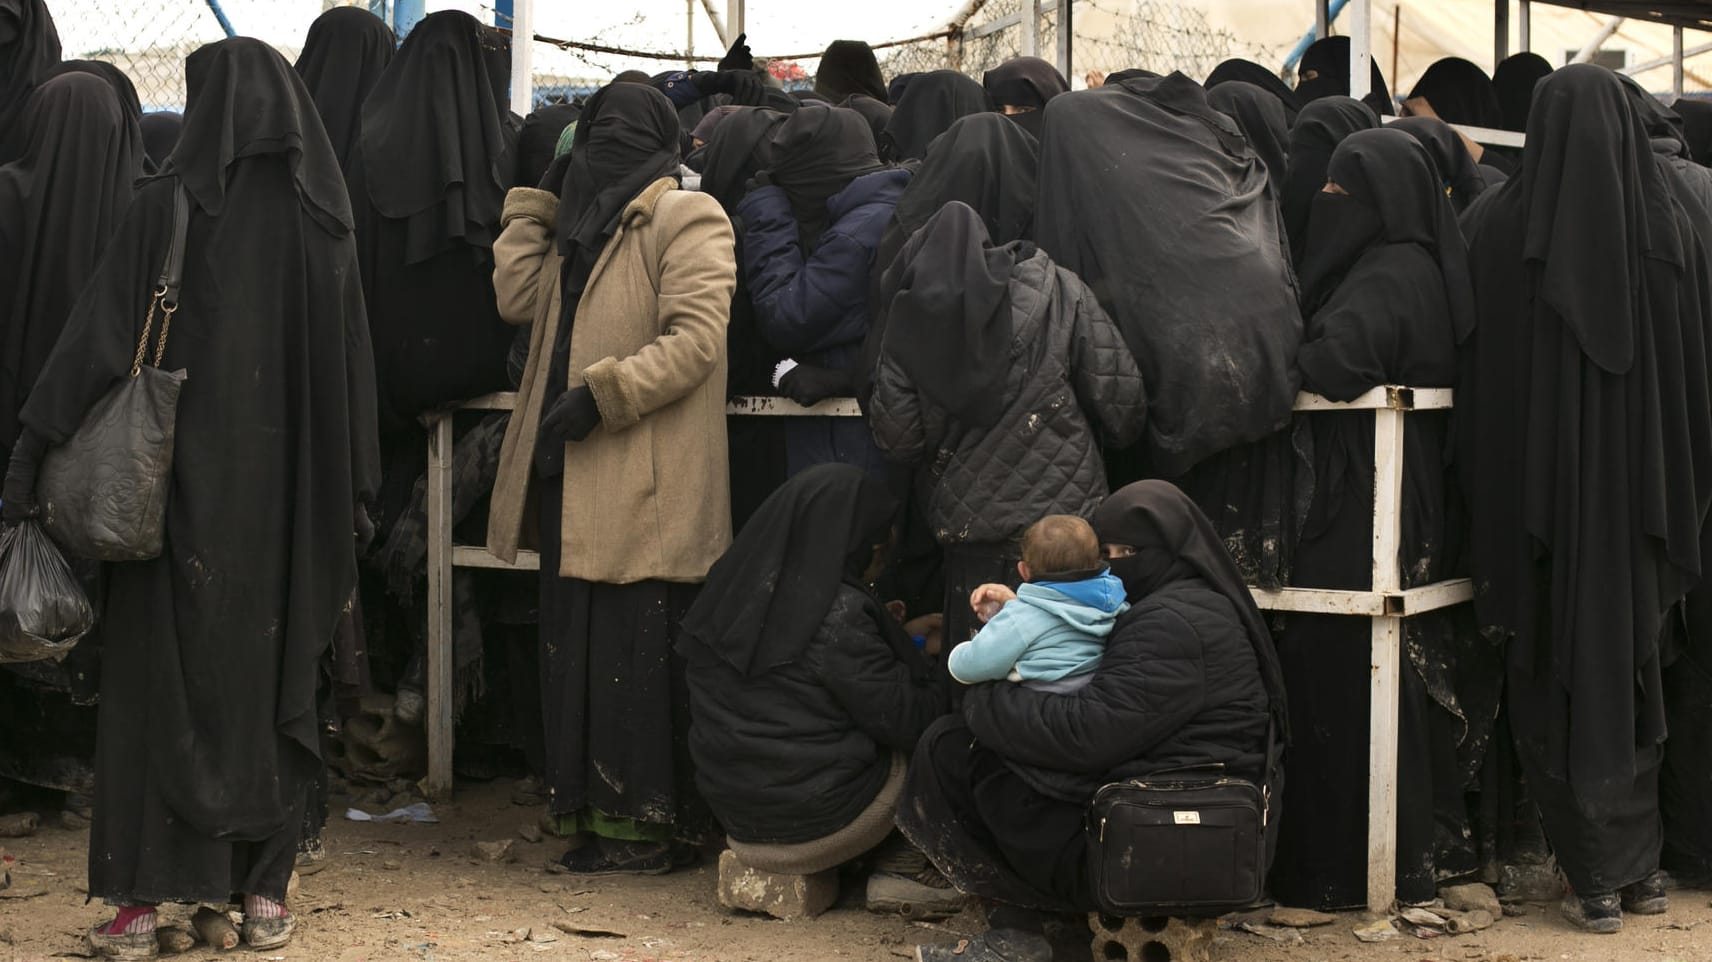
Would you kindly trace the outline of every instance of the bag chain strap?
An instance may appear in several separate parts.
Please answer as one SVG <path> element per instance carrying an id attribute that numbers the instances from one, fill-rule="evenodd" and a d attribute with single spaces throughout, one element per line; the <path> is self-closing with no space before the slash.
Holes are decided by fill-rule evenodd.
<path id="1" fill-rule="evenodd" d="M 157 308 L 162 314 L 161 329 L 154 353 L 152 366 L 159 368 L 163 361 L 172 319 L 178 308 L 177 302 L 166 302 L 162 299 L 166 293 L 166 287 L 160 286 L 155 289 L 145 320 L 145 324 L 138 344 L 130 374 L 132 378 L 139 377 L 147 352 Z"/>

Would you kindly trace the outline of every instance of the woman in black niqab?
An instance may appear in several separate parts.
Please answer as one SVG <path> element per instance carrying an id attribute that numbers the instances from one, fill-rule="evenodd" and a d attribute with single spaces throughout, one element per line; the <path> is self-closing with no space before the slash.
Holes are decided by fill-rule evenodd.
<path id="1" fill-rule="evenodd" d="M 1471 323 L 1473 306 L 1465 246 L 1439 176 L 1424 147 L 1405 132 L 1383 129 L 1355 132 L 1337 147 L 1327 173 L 1337 188 L 1316 196 L 1300 274 L 1306 331 L 1299 359 L 1304 389 L 1343 402 L 1385 383 L 1451 387 L 1457 377 L 1454 330 Z M 1334 616 L 1290 615 L 1275 636 L 1292 696 L 1292 728 L 1299 734 L 1287 760 L 1289 790 L 1271 885 L 1281 899 L 1318 908 L 1348 908 L 1365 902 L 1367 851 L 1365 798 L 1347 786 L 1365 783 L 1368 705 L 1363 683 L 1370 671 L 1370 626 Z M 1500 649 L 1480 639 L 1465 613 L 1435 612 L 1405 624 L 1407 663 L 1402 676 L 1397 887 L 1400 900 L 1431 900 L 1437 879 L 1466 874 L 1478 866 L 1466 797 L 1490 743 L 1501 687 Z M 1365 591 L 1371 584 L 1372 509 L 1375 478 L 1374 419 L 1369 412 L 1333 412 L 1306 416 L 1297 437 L 1309 441 L 1314 488 L 1293 522 L 1300 533 L 1290 584 L 1305 588 Z M 1406 588 L 1457 577 L 1462 521 L 1444 467 L 1450 420 L 1446 411 L 1411 414 L 1403 459 L 1403 534 L 1398 557 Z"/>
<path id="2" fill-rule="evenodd" d="M 83 73 L 98 77 L 110 86 L 119 102 L 128 115 L 140 122 L 143 115 L 140 99 L 133 83 L 126 73 L 115 65 L 103 61 L 83 60 L 65 60 L 50 68 L 44 76 L 44 80 L 66 73 Z"/>
<path id="3" fill-rule="evenodd" d="M 1294 92 L 1303 108 L 1316 100 L 1333 96 L 1350 97 L 1350 39 L 1345 36 L 1332 36 L 1316 41 L 1305 51 L 1297 66 L 1299 82 Z M 1394 115 L 1396 111 L 1388 87 L 1377 62 L 1371 61 L 1370 92 L 1361 100 L 1378 115 Z"/>
<path id="4" fill-rule="evenodd" d="M 181 134 L 184 119 L 180 113 L 169 111 L 145 113 L 140 123 L 145 153 L 147 171 L 151 173 L 158 171 L 174 148 Z"/>
<path id="5" fill-rule="evenodd" d="M 831 221 L 826 203 L 858 177 L 883 167 L 868 125 L 856 112 L 840 108 L 805 105 L 774 128 L 770 141 L 756 148 L 758 158 L 771 158 L 770 180 L 786 192 L 797 219 L 805 248 L 813 250 Z"/>
<path id="6" fill-rule="evenodd" d="M 1345 96 L 1319 98 L 1304 107 L 1290 133 L 1287 171 L 1282 200 L 1283 217 L 1295 262 L 1300 262 L 1306 237 L 1309 213 L 1315 198 L 1325 185 L 1330 159 L 1338 144 L 1351 133 L 1379 127 L 1378 118 L 1368 105 Z"/>
<path id="7" fill-rule="evenodd" d="M 348 169 L 356 142 L 361 135 L 364 102 L 396 54 L 397 38 L 386 22 L 363 8 L 340 6 L 323 13 L 311 25 L 295 67 L 314 99 L 342 168 Z"/>
<path id="8" fill-rule="evenodd" d="M 982 83 L 994 106 L 1012 121 L 1021 126 L 1038 140 L 1044 120 L 1043 111 L 1047 103 L 1055 97 L 1070 91 L 1070 85 L 1055 66 L 1039 57 L 1016 57 L 984 73 Z"/>
<path id="9" fill-rule="evenodd" d="M 518 136 L 517 161 L 514 184 L 525 187 L 540 183 L 555 159 L 558 143 L 565 129 L 580 117 L 581 107 L 571 104 L 552 104 L 537 109 L 525 119 Z"/>
<path id="10" fill-rule="evenodd" d="M 1660 670 L 1672 654 L 1666 614 L 1701 576 L 1700 537 L 1712 489 L 1712 423 L 1704 415 L 1709 385 L 1705 321 L 1706 268 L 1622 82 L 1604 67 L 1571 65 L 1553 73 L 1537 86 L 1519 176 L 1481 198 L 1465 217 L 1478 311 L 1474 331 L 1459 331 L 1466 357 L 1457 406 L 1474 413 L 1460 422 L 1458 458 L 1471 501 L 1476 612 L 1483 631 L 1508 635 L 1508 709 L 1518 754 L 1558 862 L 1575 890 L 1564 909 L 1596 932 L 1621 927 L 1621 905 L 1657 910 L 1665 896 L 1656 883 L 1660 847 L 1658 777 L 1665 722 Z"/>
<path id="11" fill-rule="evenodd" d="M 1492 77 L 1492 83 L 1499 102 L 1503 129 L 1520 132 L 1526 130 L 1535 87 L 1539 81 L 1553 72 L 1553 67 L 1544 57 L 1532 52 L 1523 52 L 1510 56 L 1499 63 Z"/>
<path id="12" fill-rule="evenodd" d="M 1282 200 L 1288 161 L 1288 145 L 1290 126 L 1284 103 L 1264 88 L 1244 81 L 1229 81 L 1208 88 L 1207 99 L 1209 104 L 1234 120 L 1251 147 L 1265 165 L 1275 199 Z"/>
<path id="13" fill-rule="evenodd" d="M 56 26 L 44 0 L 0 0 L 0 163 L 10 162 L 23 149 L 17 135 L 18 117 L 31 90 L 46 77 L 50 68 L 61 61 L 61 46 Z"/>
<path id="14" fill-rule="evenodd" d="M 1703 166 L 1712 166 L 1712 102 L 1688 97 L 1680 97 L 1670 107 L 1683 121 L 1683 137 L 1689 149 L 1691 159 Z"/>
<path id="15" fill-rule="evenodd" d="M 89 889 L 92 897 L 125 907 L 177 902 L 226 904 L 234 892 L 245 895 L 246 933 L 277 936 L 286 925 L 257 915 L 285 898 L 309 792 L 321 762 L 315 699 L 319 664 L 356 584 L 351 505 L 373 493 L 376 479 L 373 373 L 344 181 L 311 99 L 287 61 L 260 41 L 240 37 L 201 48 L 186 61 L 188 100 L 184 135 L 162 176 L 144 183 L 74 312 L 22 415 L 27 435 L 54 444 L 73 434 L 94 402 L 132 368 L 140 313 L 168 248 L 176 189 L 182 185 L 191 202 L 182 295 L 162 366 L 190 372 L 179 406 L 164 553 L 153 561 L 111 566 L 103 619 L 128 627 L 105 638 Z"/>
<path id="16" fill-rule="evenodd" d="M 1460 214 L 1489 186 L 1481 169 L 1475 162 L 1460 135 L 1443 120 L 1426 117 L 1408 117 L 1387 125 L 1388 129 L 1397 129 L 1411 135 L 1425 147 L 1437 174 L 1456 211 Z"/>
<path id="17" fill-rule="evenodd" d="M 1493 81 L 1477 65 L 1463 58 L 1447 57 L 1434 62 L 1423 74 L 1405 100 L 1405 109 L 1409 108 L 1409 101 L 1424 100 L 1431 109 L 1433 115 L 1449 124 L 1495 128 L 1503 124 L 1503 113 Z"/>
<path id="18" fill-rule="evenodd" d="M 838 40 L 831 43 L 824 52 L 815 75 L 814 93 L 831 103 L 839 103 L 853 95 L 863 95 L 884 103 L 894 103 L 889 98 L 887 86 L 872 48 L 866 42 L 850 40 Z"/>
<path id="19" fill-rule="evenodd" d="M 972 79 L 956 71 L 940 70 L 923 74 L 912 82 L 895 108 L 879 145 L 881 157 L 889 162 L 918 160 L 924 157 L 931 142 L 962 117 L 994 110 L 985 88 Z"/>
<path id="20" fill-rule="evenodd" d="M 1288 124 L 1293 123 L 1301 104 L 1296 92 L 1289 87 L 1277 73 L 1254 61 L 1242 59 L 1230 59 L 1220 63 L 1207 77 L 1203 85 L 1209 93 L 1219 86 L 1234 82 L 1248 83 L 1261 88 L 1279 100 L 1285 110 Z"/>
<path id="21" fill-rule="evenodd" d="M 136 118 L 106 81 L 88 72 L 74 71 L 49 79 L 32 92 L 18 117 L 23 155 L 0 169 L 0 356 L 0 454 L 8 456 L 19 432 L 18 414 L 90 276 L 131 201 L 133 181 L 142 173 L 141 137 Z"/>

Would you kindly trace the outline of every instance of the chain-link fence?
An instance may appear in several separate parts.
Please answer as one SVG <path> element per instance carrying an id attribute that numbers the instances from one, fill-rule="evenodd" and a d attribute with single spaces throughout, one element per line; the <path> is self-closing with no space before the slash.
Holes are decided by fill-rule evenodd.
<path id="1" fill-rule="evenodd" d="M 293 60 L 311 22 L 335 0 L 50 0 L 67 57 L 111 61 L 132 76 L 146 110 L 183 109 L 183 60 L 194 48 L 225 36 L 222 15 L 238 33 L 266 40 Z M 537 3 L 536 35 L 563 38 L 563 43 L 537 42 L 533 53 L 537 102 L 585 94 L 623 70 L 661 71 L 694 65 L 708 68 L 717 57 L 718 38 L 711 20 L 724 1 L 684 9 L 661 3 L 638 12 L 627 2 L 603 11 L 598 5 Z M 1223 58 L 1242 55 L 1268 64 L 1281 61 L 1286 50 L 1245 43 L 1230 31 L 1213 26 L 1195 3 L 1166 0 L 1074 0 L 1073 85 L 1082 86 L 1087 76 L 1136 67 L 1166 72 L 1177 68 L 1199 79 Z M 957 13 L 954 6 L 918 14 L 917 23 L 900 23 L 890 37 L 906 37 L 876 45 L 886 74 L 953 68 L 978 78 L 986 70 L 1023 52 L 1020 16 L 1024 0 L 988 0 L 954 30 L 942 20 Z M 806 86 L 818 63 L 811 50 L 770 51 L 756 44 L 757 55 L 769 55 L 767 69 L 786 86 Z M 1057 15 L 1054 2 L 1047 0 L 1037 30 L 1037 50 L 1048 59 L 1057 59 Z M 487 22 L 507 26 L 507 19 L 484 0 L 466 0 L 457 4 Z"/>

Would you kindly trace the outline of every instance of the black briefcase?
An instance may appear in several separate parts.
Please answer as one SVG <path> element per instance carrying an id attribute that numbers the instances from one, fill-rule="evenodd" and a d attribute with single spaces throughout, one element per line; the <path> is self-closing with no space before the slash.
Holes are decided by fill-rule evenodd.
<path id="1" fill-rule="evenodd" d="M 1089 835 L 1095 896 L 1103 913 L 1121 916 L 1212 916 L 1255 903 L 1262 895 L 1267 866 L 1268 792 L 1244 778 L 1184 775 L 1134 779 L 1107 785 L 1096 794 L 1089 810 Z"/>

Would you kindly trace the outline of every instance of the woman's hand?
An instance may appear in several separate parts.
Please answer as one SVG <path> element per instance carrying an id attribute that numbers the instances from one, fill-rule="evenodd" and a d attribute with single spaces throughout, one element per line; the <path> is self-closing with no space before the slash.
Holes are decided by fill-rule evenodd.
<path id="1" fill-rule="evenodd" d="M 982 584 L 971 594 L 970 601 L 971 607 L 979 621 L 984 624 L 997 615 L 1004 605 L 1018 598 L 1015 592 L 1004 584 Z"/>
<path id="2" fill-rule="evenodd" d="M 934 613 L 920 616 L 904 623 L 903 628 L 911 638 L 925 638 L 926 643 L 923 649 L 927 655 L 938 656 L 943 648 L 943 613 Z"/>

